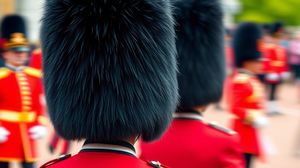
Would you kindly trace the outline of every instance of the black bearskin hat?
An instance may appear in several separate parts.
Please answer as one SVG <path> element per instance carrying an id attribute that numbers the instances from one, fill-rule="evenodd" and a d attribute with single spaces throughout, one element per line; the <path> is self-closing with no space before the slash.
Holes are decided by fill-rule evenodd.
<path id="1" fill-rule="evenodd" d="M 67 139 L 86 139 L 99 142 L 109 142 L 137 135 L 141 135 L 144 141 L 150 141 L 160 136 L 169 124 L 177 103 L 178 92 L 176 76 L 177 68 L 174 23 L 169 2 L 165 0 L 52 0 L 45 3 L 46 10 L 43 17 L 41 34 L 42 44 L 45 88 L 50 117 L 58 133 Z"/>
<path id="2" fill-rule="evenodd" d="M 5 39 L 9 39 L 13 33 L 20 33 L 24 34 L 24 37 L 27 37 L 27 32 L 26 25 L 25 21 L 23 17 L 19 15 L 9 15 L 5 17 L 4 17 L 2 22 L 1 25 L 1 38 Z"/>
<path id="3" fill-rule="evenodd" d="M 261 25 L 261 26 L 263 33 L 263 34 L 270 35 L 272 27 L 272 24 L 266 23 L 264 24 Z"/>
<path id="4" fill-rule="evenodd" d="M 271 32 L 270 32 L 272 36 L 277 37 L 279 37 L 282 32 L 283 32 L 284 28 L 284 24 L 281 22 L 276 22 L 272 24 L 271 27 Z"/>
<path id="5" fill-rule="evenodd" d="M 175 19 L 177 23 L 176 29 L 177 39 L 176 43 L 178 55 L 178 61 L 179 71 L 178 80 L 179 86 L 180 104 L 177 110 L 182 111 L 190 109 L 196 106 L 201 106 L 216 102 L 221 98 L 224 78 L 225 76 L 224 48 L 224 39 L 223 14 L 219 0 L 182 0 L 174 2 L 175 10 Z"/>
<path id="6" fill-rule="evenodd" d="M 27 33 L 26 25 L 25 21 L 23 17 L 19 15 L 9 15 L 5 17 L 4 17 L 2 22 L 1 25 L 1 36 L 0 34 L 1 40 L 1 46 L 0 46 L 2 51 L 6 49 L 10 49 L 20 51 L 29 51 L 30 49 L 28 40 L 26 39 Z"/>
<path id="7" fill-rule="evenodd" d="M 236 67 L 242 67 L 244 62 L 250 60 L 256 60 L 261 59 L 261 53 L 259 50 L 259 41 L 262 37 L 262 30 L 260 26 L 254 23 L 248 22 L 244 22 L 246 23 L 241 23 L 237 29 L 234 35 L 233 42 L 233 47 L 235 58 L 235 63 Z"/>

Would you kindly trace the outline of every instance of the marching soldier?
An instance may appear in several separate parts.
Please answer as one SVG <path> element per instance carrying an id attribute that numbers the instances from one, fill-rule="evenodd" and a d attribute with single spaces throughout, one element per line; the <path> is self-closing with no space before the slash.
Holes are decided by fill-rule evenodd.
<path id="1" fill-rule="evenodd" d="M 209 104 L 216 102 L 221 98 L 224 78 L 225 74 L 224 47 L 223 40 L 222 13 L 220 3 L 216 0 L 203 0 L 199 1 L 178 1 L 174 4 L 177 10 L 175 14 L 177 25 L 177 45 L 179 68 L 179 74 L 178 78 L 181 101 L 174 115 L 172 124 L 160 140 L 151 143 L 141 142 L 141 158 L 148 160 L 158 160 L 167 165 L 173 168 L 197 168 L 201 167 L 206 168 L 244 168 L 244 162 L 242 154 L 239 147 L 238 138 L 234 131 L 224 128 L 214 123 L 207 123 L 204 121 L 203 114 Z"/>
<path id="2" fill-rule="evenodd" d="M 279 84 L 289 76 L 288 69 L 288 63 L 287 52 L 285 48 L 280 45 L 280 38 L 282 33 L 283 25 L 280 23 L 275 23 L 270 26 L 270 37 L 269 42 L 266 43 L 263 48 L 263 52 L 265 60 L 264 66 L 265 80 L 269 92 L 268 93 L 269 97 L 268 108 L 268 115 L 272 115 L 281 114 L 281 112 L 277 104 L 277 98 L 276 94 L 278 89 Z"/>
<path id="3" fill-rule="evenodd" d="M 229 109 L 234 116 L 233 123 L 233 129 L 240 134 L 242 150 L 246 160 L 246 167 L 249 168 L 254 156 L 263 156 L 263 152 L 260 139 L 260 128 L 266 125 L 267 121 L 265 116 L 264 101 L 264 94 L 263 87 L 256 75 L 262 72 L 262 61 L 263 61 L 260 50 L 260 46 L 262 35 L 260 27 L 253 23 L 242 23 L 236 30 L 233 41 L 233 46 L 235 58 L 235 65 L 237 69 L 234 74 L 230 78 L 226 90 L 228 90 L 227 100 L 229 101 Z"/>
<path id="4" fill-rule="evenodd" d="M 42 40 L 43 62 L 46 96 L 50 116 L 57 132 L 64 138 L 70 140 L 85 140 L 83 147 L 78 154 L 72 157 L 66 156 L 49 162 L 42 166 L 54 168 L 108 167 L 112 168 L 127 167 L 134 168 L 161 167 L 158 162 L 146 162 L 137 158 L 133 145 L 140 137 L 146 141 L 150 141 L 160 137 L 168 125 L 177 104 L 176 56 L 174 24 L 169 1 L 161 0 L 120 0 L 116 1 L 98 0 L 89 0 L 85 1 L 71 0 L 66 1 L 54 0 L 47 1 L 42 26 Z"/>
<path id="5" fill-rule="evenodd" d="M 36 156 L 34 140 L 44 137 L 47 131 L 45 125 L 44 108 L 41 101 L 43 97 L 41 76 L 41 72 L 32 68 L 24 66 L 28 60 L 30 47 L 26 38 L 25 23 L 22 17 L 15 15 L 11 15 L 4 18 L 1 26 L 2 34 L 2 38 L 5 39 L 3 47 L 2 55 L 6 65 L 0 69 L 0 149 L 0 168 L 8 168 L 9 162 L 14 161 L 21 162 L 24 168 L 32 168 L 37 156 Z"/>

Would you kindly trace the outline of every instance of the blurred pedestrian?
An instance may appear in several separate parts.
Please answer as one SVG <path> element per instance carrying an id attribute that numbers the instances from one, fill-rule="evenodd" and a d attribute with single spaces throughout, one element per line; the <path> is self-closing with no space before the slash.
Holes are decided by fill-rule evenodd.
<path id="1" fill-rule="evenodd" d="M 264 153 L 260 134 L 261 128 L 265 126 L 267 122 L 265 115 L 264 101 L 264 92 L 262 83 L 259 80 L 256 75 L 257 74 L 261 73 L 263 65 L 262 64 L 262 55 L 260 51 L 260 45 L 262 38 L 262 32 L 259 26 L 254 23 L 247 22 L 240 24 L 235 33 L 233 39 L 233 47 L 235 58 L 235 65 L 236 69 L 233 75 L 229 77 L 227 87 L 226 85 L 228 105 L 230 111 L 234 116 L 232 127 L 240 136 L 242 150 L 246 161 L 246 168 L 251 168 L 254 157 L 263 157 Z"/>
<path id="2" fill-rule="evenodd" d="M 86 140 L 79 153 L 72 157 L 68 155 L 46 163 L 41 167 L 62 168 L 80 168 L 85 167 L 89 168 L 108 167 L 113 168 L 126 167 L 130 168 L 163 167 L 157 162 L 148 162 L 138 159 L 136 155 L 134 145 L 139 138 L 149 141 L 156 139 L 164 132 L 170 122 L 172 114 L 176 107 L 178 94 L 175 39 L 174 24 L 170 2 L 165 0 L 88 0 L 84 1 L 72 0 L 65 1 L 57 0 L 46 1 L 41 33 L 43 57 L 43 66 L 47 101 L 50 117 L 58 134 L 68 140 Z"/>
<path id="3" fill-rule="evenodd" d="M 43 96 L 41 76 L 41 72 L 38 70 L 24 66 L 28 60 L 30 49 L 28 41 L 26 38 L 26 32 L 24 19 L 20 16 L 16 15 L 9 15 L 4 18 L 1 25 L 2 34 L 2 38 L 5 39 L 2 55 L 6 66 L 0 69 L 0 139 L 0 168 L 8 168 L 10 162 L 15 161 L 22 163 L 23 168 L 31 168 L 34 166 L 34 162 L 37 160 L 35 140 L 39 139 L 45 136 L 47 131 L 45 126 L 46 122 L 46 118 L 44 116 L 44 108 L 42 102 Z"/>
<path id="4" fill-rule="evenodd" d="M 167 165 L 173 168 L 230 168 L 228 167 L 240 168 L 244 168 L 244 162 L 238 141 L 238 136 L 234 131 L 220 126 L 215 123 L 206 123 L 203 116 L 208 106 L 212 103 L 218 102 L 221 98 L 223 87 L 223 83 L 225 76 L 224 39 L 222 21 L 222 9 L 218 0 L 204 0 L 198 1 L 190 0 L 186 1 L 178 1 L 174 4 L 175 8 L 175 17 L 177 24 L 176 28 L 177 32 L 177 44 L 179 71 L 178 79 L 181 101 L 173 117 L 173 122 L 167 131 L 160 140 L 151 143 L 141 142 L 141 158 L 147 160 L 158 160 Z"/>

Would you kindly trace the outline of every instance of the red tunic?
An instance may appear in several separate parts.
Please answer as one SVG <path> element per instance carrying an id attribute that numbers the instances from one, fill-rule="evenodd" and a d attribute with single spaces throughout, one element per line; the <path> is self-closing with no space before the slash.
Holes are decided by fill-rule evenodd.
<path id="1" fill-rule="evenodd" d="M 42 69 L 42 53 L 41 49 L 37 49 L 33 51 L 29 64 L 29 66 L 40 70 Z"/>
<path id="2" fill-rule="evenodd" d="M 157 160 L 164 164 L 173 168 L 244 168 L 244 162 L 240 148 L 238 144 L 238 137 L 236 136 L 234 131 L 228 130 L 215 125 L 206 124 L 202 121 L 200 115 L 187 113 L 189 114 L 178 114 L 167 131 L 160 140 L 149 143 L 141 142 L 141 159 L 146 160 Z"/>
<path id="3" fill-rule="evenodd" d="M 26 67 L 23 70 L 16 72 L 4 67 L 0 69 L 0 126 L 8 130 L 10 134 L 7 141 L 3 143 L 0 143 L 0 161 L 25 161 L 30 162 L 35 161 L 36 157 L 34 141 L 29 138 L 28 130 L 33 126 L 40 125 L 45 123 L 45 118 L 43 112 L 43 107 L 41 103 L 41 99 L 43 94 L 42 89 L 41 73 L 37 70 L 32 68 Z"/>
<path id="4" fill-rule="evenodd" d="M 243 152 L 258 155 L 262 154 L 260 139 L 259 129 L 253 126 L 253 123 L 257 117 L 261 117 L 264 116 L 264 92 L 263 87 L 259 81 L 256 76 L 245 73 L 239 72 L 235 72 L 233 76 L 229 78 L 227 84 L 226 88 L 227 92 L 228 107 L 231 112 L 235 117 L 233 120 L 232 125 L 233 130 L 239 133 L 241 140 L 241 144 Z"/>
<path id="5" fill-rule="evenodd" d="M 273 73 L 278 75 L 278 79 L 273 80 L 267 79 L 266 81 L 270 83 L 277 83 L 281 81 L 281 77 L 280 74 L 287 72 L 288 72 L 288 61 L 286 49 L 278 45 L 272 44 L 265 44 L 262 50 L 263 56 L 265 60 L 263 66 L 264 64 L 263 70 L 265 74 L 268 74 Z"/>
<path id="6" fill-rule="evenodd" d="M 123 146 L 104 144 L 93 144 L 91 145 L 85 145 L 81 151 L 76 155 L 72 157 L 61 159 L 56 159 L 45 164 L 41 168 L 80 168 L 86 167 L 87 168 L 118 168 L 122 167 L 127 168 L 148 168 L 153 167 L 157 168 L 164 167 L 157 164 L 159 162 L 146 162 L 137 158 L 134 151 L 128 148 Z"/>

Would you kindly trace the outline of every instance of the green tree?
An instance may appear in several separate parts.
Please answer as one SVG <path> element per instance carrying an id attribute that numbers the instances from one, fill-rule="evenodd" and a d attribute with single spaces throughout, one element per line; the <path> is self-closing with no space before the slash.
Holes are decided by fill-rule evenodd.
<path id="1" fill-rule="evenodd" d="M 235 18 L 237 22 L 244 21 L 254 21 L 260 23 L 268 23 L 276 21 L 283 21 L 285 24 L 290 25 L 300 25 L 300 1 L 298 0 L 245 0 L 240 0 L 241 2 L 242 8 L 241 13 L 237 14 Z"/>

